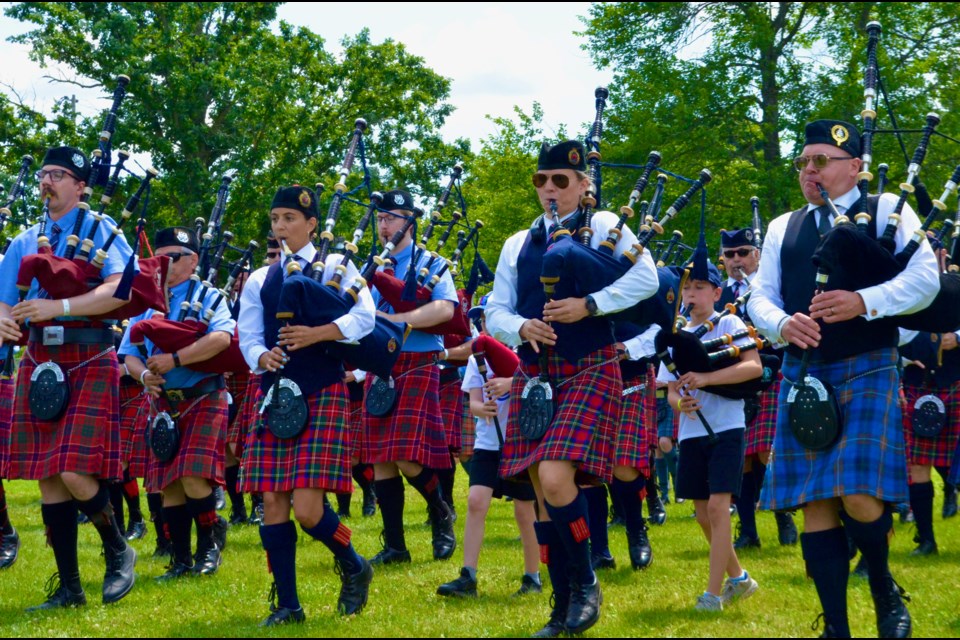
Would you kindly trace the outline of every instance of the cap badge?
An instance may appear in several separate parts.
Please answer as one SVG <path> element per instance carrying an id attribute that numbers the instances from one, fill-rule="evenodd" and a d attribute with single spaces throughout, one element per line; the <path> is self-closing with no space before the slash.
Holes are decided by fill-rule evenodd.
<path id="1" fill-rule="evenodd" d="M 832 139 L 833 139 L 838 147 L 842 146 L 850 137 L 847 128 L 842 125 L 837 124 L 832 127 L 830 131 Z"/>
<path id="2" fill-rule="evenodd" d="M 405 199 L 402 194 L 394 194 L 394 201 L 396 205 L 400 205 L 401 206 L 406 205 L 406 203 Z"/>
<path id="3" fill-rule="evenodd" d="M 177 240 L 182 243 L 188 243 L 190 239 L 189 234 L 185 231 L 179 229 L 176 233 Z"/>
<path id="4" fill-rule="evenodd" d="M 305 190 L 302 190 L 299 195 L 298 201 L 302 208 L 309 208 L 312 202 L 311 197 L 309 192 Z"/>
<path id="5" fill-rule="evenodd" d="M 79 168 L 84 167 L 85 163 L 83 156 L 79 153 L 75 153 L 72 157 L 72 161 L 75 166 Z"/>
<path id="6" fill-rule="evenodd" d="M 746 240 L 749 242 L 753 242 L 753 232 L 750 230 L 746 230 L 745 233 Z"/>
<path id="7" fill-rule="evenodd" d="M 396 339 L 395 338 L 391 338 L 388 342 L 387 347 L 389 353 L 391 353 L 395 352 L 398 347 L 398 343 Z"/>
<path id="8" fill-rule="evenodd" d="M 667 291 L 666 296 L 666 300 L 668 304 L 673 304 L 675 301 L 675 293 L 672 287 Z"/>
<path id="9" fill-rule="evenodd" d="M 581 157 L 577 149 L 571 149 L 568 154 L 568 161 L 572 166 L 576 166 L 580 164 Z"/>

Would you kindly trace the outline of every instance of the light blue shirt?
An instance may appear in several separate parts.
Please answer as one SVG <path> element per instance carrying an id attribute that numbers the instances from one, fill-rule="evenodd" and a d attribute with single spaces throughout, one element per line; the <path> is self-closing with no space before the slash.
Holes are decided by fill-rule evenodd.
<path id="1" fill-rule="evenodd" d="M 0 264 L 0 301 L 14 307 L 19 301 L 19 294 L 16 285 L 20 263 L 24 257 L 38 253 L 39 223 L 15 237 L 5 255 L 5 259 Z M 104 279 L 112 275 L 122 273 L 132 253 L 130 246 L 121 233 L 113 243 L 108 253 L 101 275 Z M 52 230 L 55 223 L 61 229 L 54 254 L 63 257 L 67 248 L 67 237 L 72 233 L 79 209 L 75 208 L 55 222 L 47 216 L 45 231 L 52 244 L 54 239 Z M 117 223 L 105 215 L 98 228 L 95 238 L 94 250 L 104 246 Z M 93 216 L 88 213 L 85 217 L 79 236 L 81 241 L 86 237 L 94 222 Z M 27 301 L 41 297 L 39 283 L 34 279 L 26 297 Z"/>
<path id="2" fill-rule="evenodd" d="M 163 376 L 166 388 L 188 388 L 215 374 L 194 371 L 187 366 L 174 368 Z M 223 331 L 233 335 L 236 324 L 231 315 L 226 300 L 221 300 L 211 320 L 207 332 Z M 190 281 L 188 280 L 169 289 L 169 306 L 171 315 L 178 315 L 181 301 L 185 300 Z M 118 352 L 120 356 L 131 355 L 143 359 L 139 349 L 130 342 L 130 329 L 124 335 Z M 209 291 L 204 300 L 204 307 L 201 313 L 201 319 L 218 297 L 215 291 Z M 152 309 L 131 319 L 130 328 L 139 321 L 151 318 L 156 311 Z M 145 339 L 147 354 L 154 355 L 161 352 L 151 340 Z M 199 299 L 201 286 L 196 286 L 190 302 Z"/>
<path id="3" fill-rule="evenodd" d="M 430 352 L 443 350 L 443 336 L 431 334 L 414 329 L 410 332 L 403 345 L 402 352 Z M 441 277 L 432 294 L 432 301 L 441 300 L 448 300 L 453 302 L 455 306 L 459 304 L 455 286 L 448 268 Z M 398 262 L 395 268 L 395 275 L 402 279 L 406 274 L 415 245 L 412 241 L 409 245 L 391 256 Z M 392 314 L 396 312 L 392 306 L 386 301 L 374 287 L 372 291 L 377 310 Z M 426 282 L 441 269 L 445 262 L 441 259 L 434 262 L 427 277 Z M 416 266 L 417 271 L 426 265 L 430 258 L 428 252 L 423 252 L 421 257 Z"/>

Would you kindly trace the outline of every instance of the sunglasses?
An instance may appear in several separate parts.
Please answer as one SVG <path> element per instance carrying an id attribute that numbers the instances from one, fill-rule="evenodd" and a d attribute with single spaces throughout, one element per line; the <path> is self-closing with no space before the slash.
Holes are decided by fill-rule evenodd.
<path id="1" fill-rule="evenodd" d="M 793 164 L 797 171 L 801 171 L 806 168 L 806 167 L 811 160 L 817 169 L 823 169 L 833 160 L 852 160 L 852 157 L 832 157 L 822 153 L 809 156 L 799 156 L 793 160 Z"/>
<path id="2" fill-rule="evenodd" d="M 187 256 L 196 255 L 190 252 L 177 252 L 179 253 L 159 254 L 164 255 L 168 257 L 172 263 L 176 263 L 182 258 Z"/>
<path id="3" fill-rule="evenodd" d="M 727 259 L 732 259 L 735 255 L 741 258 L 745 258 L 755 250 L 751 248 L 740 248 L 735 250 L 723 250 L 723 256 Z"/>
<path id="4" fill-rule="evenodd" d="M 568 176 L 564 174 L 555 174 L 548 176 L 546 174 L 536 173 L 532 177 L 532 182 L 536 188 L 540 188 L 544 187 L 549 179 L 558 189 L 565 189 L 570 185 L 570 180 Z"/>

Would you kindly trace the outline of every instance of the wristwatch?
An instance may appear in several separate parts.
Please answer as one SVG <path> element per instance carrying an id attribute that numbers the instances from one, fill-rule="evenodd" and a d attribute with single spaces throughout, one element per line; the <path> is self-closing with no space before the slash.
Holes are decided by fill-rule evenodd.
<path id="1" fill-rule="evenodd" d="M 597 305 L 592 295 L 587 295 L 584 299 L 587 312 L 589 316 L 596 316 L 600 313 Z"/>

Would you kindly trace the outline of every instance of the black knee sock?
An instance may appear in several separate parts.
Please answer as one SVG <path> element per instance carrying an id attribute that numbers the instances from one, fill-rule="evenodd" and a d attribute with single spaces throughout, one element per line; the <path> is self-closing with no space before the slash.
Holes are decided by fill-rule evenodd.
<path id="1" fill-rule="evenodd" d="M 596 579 L 590 560 L 590 552 L 589 541 L 590 533 L 587 501 L 581 491 L 573 501 L 566 506 L 558 507 L 545 502 L 546 509 L 558 533 L 559 538 L 566 550 L 568 561 L 569 572 L 572 579 L 583 585 L 592 585 Z"/>
<path id="2" fill-rule="evenodd" d="M 610 512 L 611 518 L 618 518 L 624 523 L 626 519 L 625 508 L 623 502 L 621 491 L 618 487 L 622 482 L 614 478 L 609 489 L 611 504 Z"/>
<path id="3" fill-rule="evenodd" d="M 444 514 L 446 511 L 446 504 L 443 499 L 442 490 L 440 484 L 440 479 L 435 470 L 424 467 L 419 475 L 412 477 L 407 477 L 408 482 L 423 496 L 431 510 L 435 514 Z"/>
<path id="4" fill-rule="evenodd" d="M 953 484 L 949 482 L 950 474 L 950 466 L 935 466 L 936 471 L 940 475 L 945 487 L 946 492 L 952 489 L 957 489 Z"/>
<path id="5" fill-rule="evenodd" d="M 207 497 L 197 499 L 186 496 L 186 504 L 187 510 L 197 526 L 198 551 L 209 549 L 214 543 L 214 526 L 219 518 L 216 512 L 216 492 L 211 492 Z"/>
<path id="6" fill-rule="evenodd" d="M 741 488 L 735 502 L 741 526 L 742 534 L 755 538 L 758 537 L 756 525 L 756 496 L 755 477 L 752 471 L 742 475 Z"/>
<path id="7" fill-rule="evenodd" d="M 802 552 L 808 574 L 813 580 L 822 606 L 826 624 L 830 627 L 831 637 L 850 637 L 847 609 L 847 585 L 849 577 L 849 564 L 847 540 L 842 526 L 833 529 L 811 533 L 805 533 L 800 536 Z"/>
<path id="8" fill-rule="evenodd" d="M 645 480 L 646 494 L 646 498 L 649 515 L 652 515 L 655 507 L 659 499 L 658 487 L 656 478 L 656 474 L 651 474 Z"/>
<path id="9" fill-rule="evenodd" d="M 646 488 L 646 479 L 639 475 L 634 481 L 624 482 L 615 479 L 611 491 L 619 496 L 620 501 L 623 506 L 623 515 L 627 531 L 631 533 L 642 528 L 644 524 L 642 509 Z"/>
<path id="10" fill-rule="evenodd" d="M 174 560 L 187 566 L 193 566 L 193 560 L 191 552 L 191 531 L 193 520 L 185 504 L 171 507 L 163 507 L 163 516 L 173 549 Z"/>
<path id="11" fill-rule="evenodd" d="M 239 492 L 238 487 L 239 464 L 225 468 L 225 478 L 226 490 L 230 498 L 231 504 L 231 509 L 233 513 L 245 512 L 245 506 L 243 494 Z"/>
<path id="12" fill-rule="evenodd" d="M 4 489 L 2 481 L 0 479 L 0 535 L 10 535 L 14 531 L 9 517 Z"/>
<path id="13" fill-rule="evenodd" d="M 352 467 L 352 476 L 365 495 L 373 488 L 374 477 L 372 465 L 366 464 L 357 464 Z"/>
<path id="14" fill-rule="evenodd" d="M 337 512 L 338 514 L 342 514 L 349 517 L 352 498 L 352 493 L 337 493 L 336 497 L 338 505 Z"/>
<path id="15" fill-rule="evenodd" d="M 75 502 L 71 500 L 66 502 L 41 505 L 42 519 L 45 526 L 48 544 L 52 547 L 61 584 L 74 593 L 78 593 L 82 591 L 80 580 L 77 548 L 78 532 L 77 516 L 78 510 Z"/>
<path id="16" fill-rule="evenodd" d="M 125 503 L 122 484 L 118 482 L 109 482 L 107 485 L 109 493 L 109 498 L 114 514 L 119 526 L 123 528 L 121 524 L 125 522 L 124 513 L 124 503 Z"/>
<path id="17" fill-rule="evenodd" d="M 917 532 L 921 542 L 935 542 L 933 522 L 934 487 L 932 481 L 923 483 L 914 483 L 909 486 L 910 504 L 914 514 Z"/>
<path id="18" fill-rule="evenodd" d="M 446 469 L 436 470 L 437 477 L 439 478 L 442 497 L 445 503 L 453 510 L 454 506 L 453 496 L 455 481 L 455 476 L 456 468 L 454 464 L 450 469 Z"/>
<path id="19" fill-rule="evenodd" d="M 130 517 L 130 522 L 143 522 L 143 517 L 140 505 L 140 493 L 139 486 L 135 478 L 130 475 L 129 468 L 123 471 L 123 485 L 122 483 L 123 494 Z"/>
<path id="20" fill-rule="evenodd" d="M 540 549 L 540 559 L 547 567 L 557 604 L 565 609 L 570 595 L 570 588 L 568 568 L 568 559 L 566 550 L 560 539 L 556 528 L 552 522 L 547 521 L 543 522 L 535 522 L 534 527 Z"/>
<path id="21" fill-rule="evenodd" d="M 754 478 L 755 492 L 755 496 L 759 499 L 765 478 L 767 467 L 757 459 L 758 460 L 754 460 L 752 472 Z"/>
<path id="22" fill-rule="evenodd" d="M 164 522 L 162 500 L 162 494 L 158 493 L 148 493 L 147 496 L 148 509 L 150 513 L 151 520 L 154 525 L 158 543 L 163 540 L 169 540 L 168 532 L 164 529 Z"/>
<path id="23" fill-rule="evenodd" d="M 607 527 L 607 521 L 609 513 L 607 498 L 607 490 L 605 484 L 597 487 L 590 487 L 582 490 L 587 502 L 591 549 L 591 557 L 601 556 L 606 557 L 610 555 Z"/>
<path id="24" fill-rule="evenodd" d="M 889 552 L 888 535 L 893 525 L 892 514 L 886 510 L 877 520 L 867 523 L 859 522 L 845 513 L 841 513 L 845 526 L 857 544 L 867 562 L 869 574 L 869 581 L 872 592 L 880 593 L 889 588 L 890 575 L 888 561 Z"/>
<path id="25" fill-rule="evenodd" d="M 263 546 L 268 558 L 268 567 L 274 577 L 277 595 L 277 606 L 299 611 L 301 607 L 298 597 L 296 579 L 296 553 L 297 533 L 295 524 L 289 521 L 281 524 L 269 525 L 260 525 L 259 532 Z"/>
<path id="26" fill-rule="evenodd" d="M 384 537 L 386 546 L 396 551 L 406 551 L 403 521 L 403 514 L 405 497 L 403 479 L 398 476 L 393 478 L 382 480 L 376 480 L 374 483 L 384 528 Z"/>
<path id="27" fill-rule="evenodd" d="M 105 547 L 109 547 L 118 552 L 125 550 L 127 545 L 126 540 L 121 532 L 110 501 L 110 493 L 105 483 L 100 483 L 98 493 L 88 501 L 76 501 L 80 511 L 86 514 L 97 530 Z"/>

